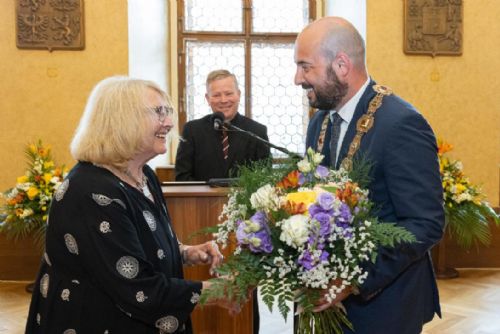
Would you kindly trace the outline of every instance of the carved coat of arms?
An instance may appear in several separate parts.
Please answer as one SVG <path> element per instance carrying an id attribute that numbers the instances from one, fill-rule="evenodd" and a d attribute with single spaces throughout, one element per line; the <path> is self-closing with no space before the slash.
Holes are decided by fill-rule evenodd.
<path id="1" fill-rule="evenodd" d="M 408 54 L 427 54 L 432 56 L 439 55 L 461 55 L 463 44 L 463 7 L 462 0 L 405 0 L 404 41 L 404 52 Z"/>
<path id="2" fill-rule="evenodd" d="M 51 51 L 55 49 L 84 49 L 84 43 L 83 0 L 16 0 L 16 43 L 18 48 L 25 49 L 47 49 Z"/>

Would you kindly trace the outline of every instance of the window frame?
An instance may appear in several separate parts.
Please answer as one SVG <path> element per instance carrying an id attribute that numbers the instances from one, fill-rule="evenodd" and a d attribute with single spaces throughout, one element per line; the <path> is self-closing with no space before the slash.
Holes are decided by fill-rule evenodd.
<path id="1" fill-rule="evenodd" d="M 245 50 L 244 63 L 244 87 L 245 105 L 244 115 L 252 119 L 252 97 L 251 92 L 252 82 L 251 59 L 252 44 L 261 42 L 272 43 L 293 43 L 299 33 L 262 33 L 252 32 L 252 0 L 242 0 L 242 32 L 217 32 L 195 31 L 184 31 L 184 0 L 177 0 L 177 62 L 178 88 L 177 92 L 178 98 L 178 121 L 179 129 L 182 129 L 187 120 L 186 103 L 186 41 L 213 42 L 243 42 Z M 316 0 L 308 0 L 309 8 L 309 22 L 312 22 L 317 16 L 317 7 Z"/>

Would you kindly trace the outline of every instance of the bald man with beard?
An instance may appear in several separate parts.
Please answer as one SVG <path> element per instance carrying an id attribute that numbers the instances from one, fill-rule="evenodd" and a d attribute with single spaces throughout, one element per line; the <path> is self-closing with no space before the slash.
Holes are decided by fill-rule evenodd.
<path id="1" fill-rule="evenodd" d="M 371 182 L 369 186 L 370 196 L 377 209 L 375 213 L 380 221 L 393 222 L 415 234 L 418 243 L 398 245 L 394 248 L 379 248 L 376 263 L 366 262 L 362 268 L 369 273 L 366 281 L 357 289 L 346 288 L 331 304 L 322 299 L 315 309 L 319 312 L 341 301 L 347 310 L 347 316 L 354 326 L 354 332 L 344 327 L 344 333 L 369 334 L 421 334 L 423 324 L 432 320 L 434 314 L 441 315 L 438 292 L 429 250 L 442 238 L 444 225 L 443 194 L 440 177 L 435 136 L 427 121 L 413 106 L 396 95 L 388 88 L 377 84 L 369 77 L 365 63 L 365 45 L 363 39 L 350 22 L 338 17 L 327 17 L 316 21 L 306 27 L 299 35 L 295 44 L 295 59 L 296 65 L 295 84 L 300 85 L 306 90 L 309 103 L 312 107 L 319 109 L 312 118 L 307 131 L 306 146 L 321 152 L 325 157 L 322 164 L 335 169 L 341 166 L 347 167 L 360 156 L 366 157 L 373 165 L 370 171 Z M 380 99 L 382 104 L 369 108 L 370 101 Z"/>

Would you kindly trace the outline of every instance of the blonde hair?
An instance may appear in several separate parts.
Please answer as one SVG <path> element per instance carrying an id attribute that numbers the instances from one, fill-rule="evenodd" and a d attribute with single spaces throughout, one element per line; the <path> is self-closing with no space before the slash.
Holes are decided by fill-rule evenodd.
<path id="1" fill-rule="evenodd" d="M 209 73 L 206 80 L 206 90 L 208 94 L 209 89 L 209 85 L 214 81 L 224 79 L 228 77 L 232 77 L 234 81 L 235 87 L 238 91 L 239 90 L 238 83 L 236 76 L 232 73 L 227 70 L 223 69 L 218 69 L 220 70 L 215 70 Z"/>
<path id="2" fill-rule="evenodd" d="M 70 146 L 71 155 L 77 160 L 91 162 L 97 164 L 108 164 L 121 169 L 143 148 L 148 129 L 148 117 L 154 117 L 154 111 L 147 104 L 147 93 L 150 88 L 158 93 L 166 102 L 168 106 L 172 107 L 170 98 L 155 82 L 131 78 L 124 76 L 113 76 L 103 80 L 94 87 L 88 99 L 85 109 Z"/>

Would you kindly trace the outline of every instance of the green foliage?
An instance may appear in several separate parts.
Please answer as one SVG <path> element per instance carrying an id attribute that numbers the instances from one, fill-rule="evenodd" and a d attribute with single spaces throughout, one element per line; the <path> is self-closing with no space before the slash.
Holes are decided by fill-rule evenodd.
<path id="1" fill-rule="evenodd" d="M 446 220 L 448 229 L 453 238 L 459 246 L 465 249 L 470 249 L 474 244 L 477 248 L 481 244 L 489 247 L 491 240 L 490 221 L 495 223 L 498 227 L 499 221 L 499 216 L 492 210 L 490 206 L 485 203 L 477 204 L 473 202 L 464 202 L 452 210 L 447 210 Z"/>
<path id="2" fill-rule="evenodd" d="M 370 172 L 373 167 L 373 163 L 366 155 L 362 153 L 358 153 L 353 159 L 353 168 L 349 171 L 348 176 L 352 181 L 357 183 L 360 187 L 364 189 L 368 188 L 369 184 L 371 183 L 372 179 L 370 175 Z"/>
<path id="3" fill-rule="evenodd" d="M 330 308 L 319 313 L 314 313 L 310 311 L 305 311 L 299 315 L 298 333 L 305 334 L 323 333 L 326 334 L 343 334 L 342 326 L 346 326 L 353 331 L 353 327 L 346 315 L 340 308 Z"/>
<path id="4" fill-rule="evenodd" d="M 212 284 L 210 288 L 204 291 L 199 301 L 203 304 L 212 299 L 227 298 L 232 299 L 241 304 L 247 301 L 249 291 L 258 285 L 260 281 L 264 278 L 258 269 L 261 264 L 261 258 L 249 252 L 243 252 L 238 255 L 237 262 L 233 256 L 228 258 L 227 262 L 220 266 L 216 271 L 220 278 L 209 279 Z"/>
<path id="5" fill-rule="evenodd" d="M 394 248 L 396 244 L 411 243 L 417 242 L 417 241 L 414 235 L 403 227 L 398 226 L 394 223 L 380 222 L 376 222 L 370 226 L 370 232 L 373 238 L 377 239 L 381 246 Z"/>

